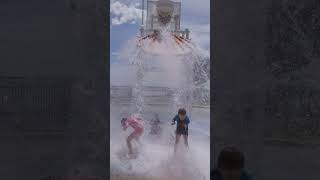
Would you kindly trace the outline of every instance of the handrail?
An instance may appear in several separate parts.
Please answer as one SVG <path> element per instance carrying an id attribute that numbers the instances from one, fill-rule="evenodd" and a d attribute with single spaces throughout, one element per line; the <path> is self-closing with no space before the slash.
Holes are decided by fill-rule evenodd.
<path id="1" fill-rule="evenodd" d="M 176 30 L 170 31 L 173 33 L 183 37 L 183 38 L 188 39 L 189 39 L 190 35 L 190 30 L 188 29 L 184 29 L 186 30 Z M 145 29 L 141 28 L 140 30 L 141 32 L 141 36 L 145 36 L 151 33 L 153 33 L 158 30 L 154 29 Z"/>

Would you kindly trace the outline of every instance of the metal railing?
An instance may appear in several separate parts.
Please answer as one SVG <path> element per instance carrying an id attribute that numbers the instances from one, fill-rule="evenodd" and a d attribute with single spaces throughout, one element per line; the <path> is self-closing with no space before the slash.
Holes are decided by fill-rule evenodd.
<path id="1" fill-rule="evenodd" d="M 143 86 L 144 95 L 144 99 L 146 104 L 166 104 L 171 103 L 174 92 L 174 90 L 167 87 L 159 87 L 145 86 L 144 88 Z M 133 87 L 129 86 L 111 86 L 110 91 L 110 96 L 111 102 L 116 103 L 125 103 L 123 104 L 131 103 L 131 101 L 133 93 Z M 209 106 L 210 104 L 210 98 L 204 98 L 208 100 L 207 101 L 203 101 L 199 100 L 199 94 L 195 90 L 193 97 L 194 95 L 193 102 L 194 106 L 198 106 L 200 107 L 205 106 Z"/>
<path id="2" fill-rule="evenodd" d="M 188 29 L 184 29 L 186 30 L 178 30 L 170 31 L 173 33 L 186 39 L 190 39 L 190 30 Z M 157 32 L 159 30 L 153 29 L 145 29 L 141 28 L 140 31 L 141 37 L 143 37 L 147 35 L 150 35 Z"/>

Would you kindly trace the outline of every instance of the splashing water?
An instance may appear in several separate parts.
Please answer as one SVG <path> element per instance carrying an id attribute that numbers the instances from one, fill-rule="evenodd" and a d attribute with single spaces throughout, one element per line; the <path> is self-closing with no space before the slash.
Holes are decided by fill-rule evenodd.
<path id="1" fill-rule="evenodd" d="M 111 161 L 111 179 L 115 180 L 126 179 L 171 179 L 176 180 L 180 179 L 195 180 L 209 179 L 209 148 L 210 144 L 209 129 L 207 125 L 207 133 L 199 132 L 200 135 L 196 135 L 197 131 L 190 128 L 189 133 L 189 142 L 192 146 L 188 152 L 183 152 L 184 148 L 180 147 L 181 152 L 174 156 L 173 153 L 174 133 L 174 127 L 170 127 L 169 123 L 172 118 L 177 112 L 178 108 L 185 108 L 193 123 L 196 123 L 196 115 L 191 117 L 191 112 L 195 112 L 192 107 L 193 102 L 209 102 L 209 87 L 208 65 L 206 59 L 209 58 L 206 53 L 191 42 L 179 43 L 171 33 L 164 30 L 160 32 L 160 40 L 145 39 L 138 47 L 136 41 L 130 41 L 125 49 L 122 53 L 122 58 L 129 60 L 131 67 L 136 73 L 136 80 L 132 95 L 132 101 L 129 107 L 114 108 L 116 110 L 111 110 L 111 114 L 117 114 L 112 111 L 121 112 L 129 112 L 126 114 L 139 114 L 146 122 L 151 119 L 150 113 L 158 112 L 167 123 L 162 125 L 163 131 L 160 135 L 155 138 L 144 135 L 143 141 L 144 145 L 135 150 L 140 152 L 138 156 L 135 160 L 124 160 L 120 158 L 123 154 L 127 153 L 127 148 L 125 143 L 125 139 L 128 133 L 121 133 L 119 122 L 120 116 L 111 117 L 111 149 L 110 153 Z M 148 86 L 166 87 L 170 89 L 170 106 L 162 107 L 151 107 L 145 101 L 145 92 L 143 88 Z M 208 111 L 204 121 L 209 121 Z M 146 126 L 146 133 L 150 127 Z"/>
<path id="2" fill-rule="evenodd" d="M 173 92 L 173 109 L 184 107 L 191 113 L 192 101 L 209 102 L 209 92 L 210 88 L 209 73 L 209 66 L 208 62 L 209 56 L 201 49 L 191 42 L 177 43 L 172 34 L 166 31 L 162 31 L 160 34 L 161 43 L 152 39 L 145 39 L 144 42 L 137 47 L 133 41 L 130 43 L 122 55 L 123 58 L 128 59 L 137 76 L 132 100 L 134 105 L 133 111 L 143 114 L 144 105 L 143 96 L 144 93 L 143 88 L 144 85 L 169 87 Z M 193 99 L 195 91 L 197 93 L 196 100 Z"/>

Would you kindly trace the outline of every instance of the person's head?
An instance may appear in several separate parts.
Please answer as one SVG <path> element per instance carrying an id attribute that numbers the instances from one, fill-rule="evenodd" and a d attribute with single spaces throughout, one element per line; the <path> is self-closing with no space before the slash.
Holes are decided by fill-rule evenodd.
<path id="1" fill-rule="evenodd" d="M 218 159 L 218 168 L 221 173 L 222 177 L 223 180 L 240 180 L 241 176 L 242 169 L 244 168 L 244 155 L 240 151 L 233 147 L 225 147 L 220 153 Z"/>
<path id="2" fill-rule="evenodd" d="M 184 120 L 186 116 L 186 110 L 184 108 L 180 108 L 178 111 L 178 113 L 180 120 Z"/>
<path id="3" fill-rule="evenodd" d="M 126 122 L 127 118 L 122 118 L 121 123 L 122 128 L 124 125 L 125 127 L 125 120 Z"/>

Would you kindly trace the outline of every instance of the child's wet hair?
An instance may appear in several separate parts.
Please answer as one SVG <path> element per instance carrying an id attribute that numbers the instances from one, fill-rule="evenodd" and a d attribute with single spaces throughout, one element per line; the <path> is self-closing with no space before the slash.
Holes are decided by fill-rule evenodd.
<path id="1" fill-rule="evenodd" d="M 126 118 L 122 118 L 121 123 L 122 124 L 128 119 Z"/>
<path id="2" fill-rule="evenodd" d="M 180 108 L 178 111 L 178 114 L 181 115 L 186 115 L 186 110 L 184 108 Z"/>

